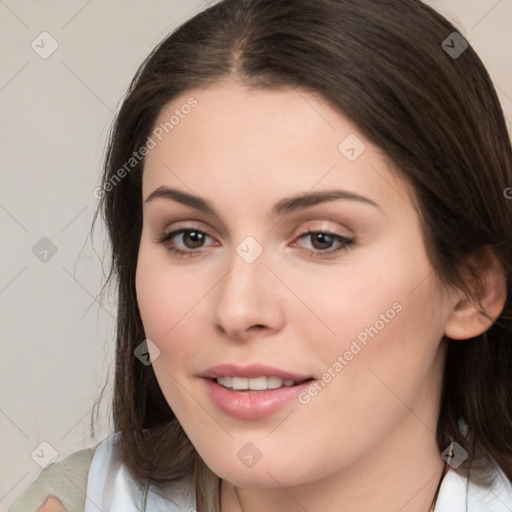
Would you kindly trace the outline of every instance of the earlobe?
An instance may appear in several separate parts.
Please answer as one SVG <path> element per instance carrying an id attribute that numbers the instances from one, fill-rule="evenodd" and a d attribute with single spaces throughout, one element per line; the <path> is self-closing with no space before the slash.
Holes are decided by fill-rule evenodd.
<path id="1" fill-rule="evenodd" d="M 505 273 L 493 250 L 488 245 L 470 257 L 468 264 L 474 268 L 477 279 L 470 273 L 467 279 L 468 288 L 472 291 L 472 297 L 467 297 L 463 291 L 459 291 L 459 298 L 456 302 L 445 327 L 445 337 L 452 339 L 461 340 L 473 338 L 483 333 L 489 329 L 500 315 L 505 305 L 507 293 Z"/>

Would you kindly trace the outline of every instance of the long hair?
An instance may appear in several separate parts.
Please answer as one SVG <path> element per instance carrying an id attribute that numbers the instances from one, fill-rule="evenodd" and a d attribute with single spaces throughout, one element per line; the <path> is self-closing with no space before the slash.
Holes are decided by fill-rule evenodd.
<path id="1" fill-rule="evenodd" d="M 163 108 L 177 96 L 225 79 L 234 79 L 252 88 L 294 88 L 318 94 L 357 125 L 363 136 L 381 148 L 416 192 L 422 231 L 431 265 L 445 283 L 470 293 L 463 276 L 467 274 L 467 257 L 488 246 L 494 251 L 507 276 L 507 300 L 501 315 L 483 335 L 464 341 L 449 340 L 437 432 L 438 446 L 441 452 L 452 442 L 458 442 L 470 455 L 457 471 L 466 472 L 471 465 L 487 467 L 491 456 L 512 481 L 512 337 L 511 333 L 512 281 L 512 202 L 505 193 L 512 185 L 512 155 L 510 141 L 500 103 L 486 69 L 470 44 L 466 49 L 454 26 L 431 8 L 416 0 L 223 0 L 196 15 L 163 40 L 139 67 L 112 127 L 101 185 L 102 194 L 98 209 L 107 225 L 112 260 L 108 281 L 115 282 L 118 300 L 115 377 L 112 410 L 115 430 L 121 432 L 120 447 L 123 461 L 138 482 L 153 481 L 158 487 L 190 476 L 196 480 L 197 511 L 219 510 L 219 479 L 211 472 L 188 439 L 161 392 L 152 367 L 141 364 L 133 352 L 145 337 L 135 293 L 135 275 L 142 223 L 141 178 L 144 166 L 143 150 Z"/>

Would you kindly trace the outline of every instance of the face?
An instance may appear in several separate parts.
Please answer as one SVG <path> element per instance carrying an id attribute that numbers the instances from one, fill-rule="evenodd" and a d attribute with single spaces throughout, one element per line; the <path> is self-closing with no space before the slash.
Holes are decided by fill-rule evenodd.
<path id="1" fill-rule="evenodd" d="M 351 121 L 314 95 L 294 90 L 251 90 L 227 81 L 185 94 L 168 105 L 157 120 L 143 174 L 143 226 L 136 278 L 137 298 L 147 338 L 153 342 L 153 369 L 166 399 L 202 458 L 217 475 L 239 485 L 268 487 L 311 482 L 379 460 L 408 443 L 433 446 L 444 353 L 441 341 L 452 303 L 429 263 L 410 187 L 389 166 L 379 148 L 371 144 Z"/>

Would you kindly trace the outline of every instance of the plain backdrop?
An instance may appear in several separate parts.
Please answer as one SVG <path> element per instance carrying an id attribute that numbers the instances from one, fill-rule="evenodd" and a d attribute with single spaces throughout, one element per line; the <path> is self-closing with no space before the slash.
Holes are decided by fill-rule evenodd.
<path id="1" fill-rule="evenodd" d="M 92 192 L 98 184 L 108 128 L 134 73 L 146 55 L 170 31 L 207 5 L 206 0 L 152 0 L 148 1 L 94 0 L 0 0 L 0 163 L 0 310 L 1 314 L 0 401 L 0 511 L 4 511 L 37 476 L 46 457 L 54 455 L 60 459 L 81 448 L 92 446 L 112 432 L 107 406 L 111 395 L 109 384 L 100 414 L 100 429 L 95 439 L 90 437 L 89 426 L 92 405 L 112 373 L 115 302 L 108 294 L 99 296 L 108 262 L 103 231 L 98 229 L 92 246 L 89 231 L 97 202 Z M 430 0 L 430 4 L 448 18 L 479 53 L 492 78 L 509 121 L 512 117 L 512 37 L 512 0 Z"/>

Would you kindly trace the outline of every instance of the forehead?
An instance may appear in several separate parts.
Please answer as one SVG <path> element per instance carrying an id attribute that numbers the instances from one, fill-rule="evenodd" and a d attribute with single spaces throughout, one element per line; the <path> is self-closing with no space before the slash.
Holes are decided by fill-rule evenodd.
<path id="1" fill-rule="evenodd" d="M 411 207 L 407 199 L 411 192 L 402 178 L 392 171 L 383 152 L 369 141 L 352 121 L 331 106 L 318 95 L 295 89 L 251 89 L 234 82 L 212 84 L 205 89 L 192 90 L 178 97 L 162 110 L 155 123 L 151 136 L 155 145 L 146 157 L 143 182 L 143 196 L 147 197 L 154 189 L 162 185 L 177 186 L 200 195 L 210 197 L 221 196 L 225 193 L 256 205 L 271 197 L 277 200 L 280 196 L 317 189 L 342 188 L 380 198 L 380 203 L 395 203 L 399 207 Z"/>

